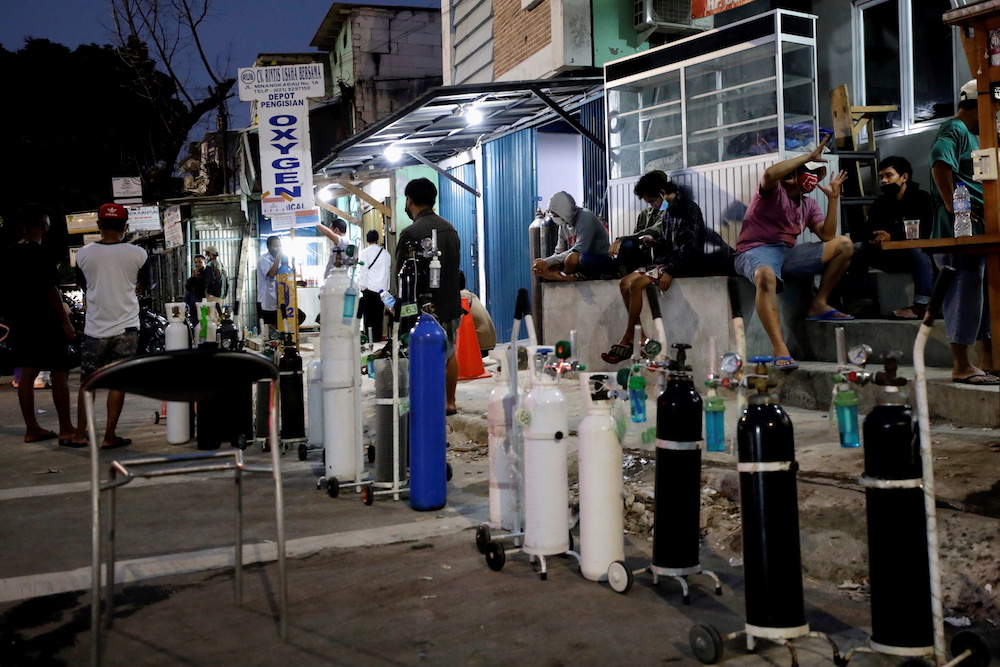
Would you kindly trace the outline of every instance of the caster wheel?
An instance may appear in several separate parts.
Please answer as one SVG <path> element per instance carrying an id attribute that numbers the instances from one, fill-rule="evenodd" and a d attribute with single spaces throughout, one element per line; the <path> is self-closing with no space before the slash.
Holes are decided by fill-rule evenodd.
<path id="1" fill-rule="evenodd" d="M 690 595 L 683 595 L 682 599 L 682 603 L 685 605 L 690 605 Z"/>
<path id="2" fill-rule="evenodd" d="M 692 651 L 697 659 L 704 664 L 714 664 L 722 657 L 723 647 L 721 638 L 718 632 L 713 626 L 705 624 L 698 624 L 693 627 L 689 633 L 689 641 Z"/>
<path id="3" fill-rule="evenodd" d="M 366 450 L 368 462 L 370 463 L 374 463 L 376 458 L 376 450 L 374 445 L 369 445 Z"/>
<path id="4" fill-rule="evenodd" d="M 233 445 L 237 448 L 241 450 L 246 450 L 248 443 L 247 439 L 245 435 L 241 434 L 237 438 Z"/>
<path id="5" fill-rule="evenodd" d="M 496 541 L 490 541 L 486 546 L 485 554 L 486 562 L 490 569 L 494 571 L 500 571 L 504 566 L 506 557 L 504 548 L 500 542 Z"/>
<path id="6" fill-rule="evenodd" d="M 261 448 L 262 452 L 270 452 L 271 448 L 267 441 L 263 441 L 261 444 Z"/>
<path id="7" fill-rule="evenodd" d="M 542 572 L 544 573 L 540 573 L 540 580 L 543 581 L 547 581 L 547 572 Z"/>
<path id="8" fill-rule="evenodd" d="M 453 477 L 453 469 L 451 464 L 447 462 L 446 467 L 446 481 L 451 481 Z"/>
<path id="9" fill-rule="evenodd" d="M 608 581 L 612 589 L 616 592 L 622 594 L 628 593 L 632 587 L 634 582 L 634 576 L 629 566 L 622 560 L 612 562 L 608 569 Z"/>
<path id="10" fill-rule="evenodd" d="M 925 659 L 921 658 L 912 658 L 900 663 L 900 667 L 933 667 L 933 663 Z"/>
<path id="11" fill-rule="evenodd" d="M 371 506 L 374 502 L 374 491 L 371 486 L 363 486 L 361 489 L 361 498 L 365 506 Z"/>
<path id="12" fill-rule="evenodd" d="M 299 461 L 306 461 L 308 449 L 306 444 L 300 444 L 297 449 L 298 457 Z"/>
<path id="13" fill-rule="evenodd" d="M 486 524 L 482 524 L 476 528 L 475 542 L 477 549 L 481 554 L 485 554 L 488 544 L 492 541 L 490 528 Z"/>
<path id="14" fill-rule="evenodd" d="M 971 652 L 968 657 L 961 663 L 963 667 L 987 667 L 992 659 L 989 647 L 978 633 L 969 630 L 965 630 L 956 634 L 951 640 L 951 651 L 954 658 L 967 651 Z"/>
<path id="15" fill-rule="evenodd" d="M 328 479 L 327 487 L 327 491 L 328 495 L 332 498 L 337 498 L 339 495 L 339 482 L 336 477 L 332 477 Z"/>
<path id="16" fill-rule="evenodd" d="M 153 423 L 155 424 L 159 424 L 161 420 L 161 416 L 159 411 L 155 411 L 153 417 Z"/>
<path id="17" fill-rule="evenodd" d="M 325 489 L 326 485 L 326 481 L 325 478 L 318 478 L 316 484 L 316 490 L 320 490 Z"/>

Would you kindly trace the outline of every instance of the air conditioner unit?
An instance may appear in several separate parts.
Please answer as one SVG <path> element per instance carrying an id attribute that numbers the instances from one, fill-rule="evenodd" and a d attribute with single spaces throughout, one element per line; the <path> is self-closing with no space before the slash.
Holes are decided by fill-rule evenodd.
<path id="1" fill-rule="evenodd" d="M 654 32 L 681 36 L 685 36 L 713 28 L 713 21 L 712 17 L 697 19 L 691 19 L 691 0 L 633 0 L 634 18 L 634 30 L 642 35 L 643 40 Z"/>

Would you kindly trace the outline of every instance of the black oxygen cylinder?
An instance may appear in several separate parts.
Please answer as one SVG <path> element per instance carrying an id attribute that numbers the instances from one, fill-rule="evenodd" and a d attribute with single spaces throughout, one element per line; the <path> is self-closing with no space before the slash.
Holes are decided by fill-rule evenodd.
<path id="1" fill-rule="evenodd" d="M 254 404 L 254 436 L 255 440 L 266 444 L 268 440 L 269 436 L 270 399 L 271 383 L 268 381 L 259 381 L 255 383 L 256 389 Z"/>
<path id="2" fill-rule="evenodd" d="M 399 293 L 399 297 L 396 302 L 396 313 L 399 318 L 399 335 L 404 344 L 408 343 L 409 332 L 416 323 L 417 314 L 403 315 L 404 307 L 416 305 L 416 259 L 412 257 L 405 260 L 397 276 Z"/>
<path id="3" fill-rule="evenodd" d="M 748 625 L 764 628 L 798 628 L 806 626 L 802 578 L 796 479 L 797 464 L 794 459 L 794 435 L 791 420 L 774 397 L 764 393 L 749 396 L 747 408 L 737 423 L 737 432 L 744 562 L 746 615 Z"/>
<path id="4" fill-rule="evenodd" d="M 657 574 L 677 576 L 699 572 L 701 472 L 702 399 L 694 385 L 689 366 L 685 366 L 685 345 L 674 345 L 678 349 L 677 360 L 670 362 L 670 377 L 664 390 L 657 399 L 655 488 L 655 519 L 652 563 Z"/>
<path id="5" fill-rule="evenodd" d="M 551 217 L 545 217 L 542 222 L 541 235 L 541 257 L 548 257 L 554 253 L 558 240 L 559 225 L 552 220 Z"/>
<path id="6" fill-rule="evenodd" d="M 303 367 L 302 360 L 295 347 L 291 343 L 290 338 L 285 342 L 284 352 L 279 362 L 279 376 L 281 427 L 281 440 L 288 440 L 305 439 L 305 425 L 303 391 Z"/>
<path id="7" fill-rule="evenodd" d="M 866 486 L 872 626 L 871 642 L 890 647 L 928 648 L 933 646 L 934 637 L 924 500 L 922 486 L 922 469 L 918 434 L 914 430 L 913 415 L 905 395 L 896 390 L 880 393 L 877 405 L 863 421 L 865 472 L 861 482 Z M 875 488 L 871 483 L 881 481 L 905 481 L 896 488 Z"/>

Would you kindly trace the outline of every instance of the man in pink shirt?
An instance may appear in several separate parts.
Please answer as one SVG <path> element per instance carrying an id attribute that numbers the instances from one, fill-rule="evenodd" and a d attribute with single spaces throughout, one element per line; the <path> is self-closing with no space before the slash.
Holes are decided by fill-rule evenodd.
<path id="1" fill-rule="evenodd" d="M 828 302 L 832 291 L 849 266 L 853 252 L 853 243 L 848 236 L 837 236 L 837 213 L 842 184 L 847 179 L 844 170 L 831 177 L 828 187 L 819 184 L 826 174 L 822 152 L 830 136 L 826 136 L 812 152 L 779 162 L 767 168 L 746 212 L 736 248 L 735 269 L 756 286 L 756 312 L 772 344 L 776 368 L 789 370 L 799 367 L 790 354 L 781 331 L 777 295 L 783 288 L 783 276 L 821 275 L 819 288 L 807 310 L 807 319 L 830 321 L 854 319 L 834 308 Z M 815 201 L 807 197 L 817 186 L 828 197 L 828 209 L 825 216 Z M 807 227 L 820 238 L 821 242 L 797 243 L 797 238 Z"/>

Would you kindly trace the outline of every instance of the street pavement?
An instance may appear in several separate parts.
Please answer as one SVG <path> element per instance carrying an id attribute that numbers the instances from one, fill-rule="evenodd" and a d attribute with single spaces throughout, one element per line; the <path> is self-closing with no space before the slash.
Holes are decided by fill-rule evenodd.
<path id="1" fill-rule="evenodd" d="M 243 607 L 233 605 L 233 487 L 229 475 L 209 474 L 136 481 L 119 492 L 117 598 L 115 627 L 106 633 L 105 664 L 152 665 L 249 665 L 574 664 L 696 664 L 686 637 L 694 623 L 710 623 L 724 633 L 741 629 L 743 578 L 737 545 L 708 530 L 702 549 L 703 564 L 720 575 L 725 593 L 716 598 L 708 584 L 693 576 L 691 605 L 682 605 L 676 583 L 664 579 L 655 588 L 643 573 L 627 596 L 616 594 L 605 584 L 583 580 L 572 558 L 549 558 L 549 577 L 543 582 L 524 554 L 511 554 L 502 572 L 492 572 L 474 546 L 474 528 L 489 517 L 485 409 L 492 379 L 459 383 L 459 415 L 449 418 L 449 459 L 454 469 L 446 509 L 415 513 L 404 499 L 380 498 L 368 508 L 354 489 L 344 489 L 336 500 L 316 488 L 323 467 L 317 450 L 301 462 L 293 451 L 282 458 L 289 556 L 289 641 L 278 640 L 272 482 L 266 474 L 244 478 L 246 588 Z M 9 377 L 0 386 L 0 527 L 0 665 L 85 664 L 89 656 L 90 517 L 88 451 L 63 448 L 54 441 L 27 445 Z M 871 624 L 864 579 L 866 564 L 863 493 L 856 483 L 864 452 L 840 448 L 824 412 L 789 409 L 796 429 L 807 614 L 812 629 L 831 633 L 843 650 L 866 643 Z M 936 423 L 934 433 L 947 613 L 996 641 L 1000 585 L 996 544 L 1000 534 L 1000 438 L 996 430 Z M 195 445 L 166 446 L 164 422 L 154 420 L 159 403 L 130 395 L 118 430 L 134 444 L 102 455 L 102 472 L 111 459 L 142 454 L 192 452 Z M 788 650 L 765 643 L 751 656 L 738 639 L 726 643 L 725 664 L 791 664 Z M 706 486 L 731 493 L 735 465 L 731 454 L 706 455 Z M 832 664 L 829 646 L 822 639 L 797 640 L 802 665 Z M 627 535 L 627 559 L 635 570 L 648 564 L 652 545 L 643 534 Z M 570 414 L 569 449 L 574 460 L 581 402 L 574 382 L 564 382 Z M 52 428 L 56 418 L 46 390 L 37 391 L 41 425 Z M 650 451 L 634 424 L 626 435 L 626 448 Z M 895 664 L 889 658 L 858 654 L 852 665 Z M 269 455 L 253 447 L 245 453 L 251 463 L 267 463 Z M 372 381 L 365 379 L 366 409 L 371 416 Z"/>

